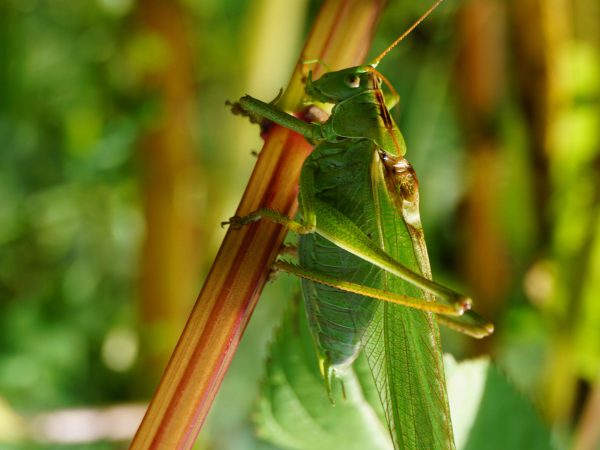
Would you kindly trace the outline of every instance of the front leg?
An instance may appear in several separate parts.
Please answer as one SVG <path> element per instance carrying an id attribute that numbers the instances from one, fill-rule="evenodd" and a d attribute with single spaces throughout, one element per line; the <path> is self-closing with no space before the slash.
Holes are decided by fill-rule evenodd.
<path id="1" fill-rule="evenodd" d="M 305 122 L 292 115 L 280 110 L 272 104 L 266 103 L 247 95 L 241 98 L 238 103 L 233 104 L 232 111 L 239 114 L 241 109 L 246 115 L 257 120 L 257 118 L 264 118 L 284 127 L 290 129 L 299 133 L 306 137 L 309 141 L 314 142 L 322 141 L 324 138 L 322 125 Z"/>

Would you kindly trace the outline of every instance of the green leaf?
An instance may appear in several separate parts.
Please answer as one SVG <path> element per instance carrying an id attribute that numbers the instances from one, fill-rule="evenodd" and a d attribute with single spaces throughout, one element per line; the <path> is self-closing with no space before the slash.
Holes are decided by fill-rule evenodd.
<path id="1" fill-rule="evenodd" d="M 497 368 L 484 358 L 457 363 L 451 356 L 445 355 L 445 363 L 449 398 L 457 448 L 461 450 L 497 450 L 514 449 L 545 450 L 555 448 L 552 444 L 549 430 L 542 422 L 531 404 L 508 380 Z"/>
<path id="2" fill-rule="evenodd" d="M 366 360 L 361 356 L 355 363 L 353 369 L 343 376 L 340 382 L 333 382 L 335 405 L 328 398 L 324 383 L 319 370 L 313 342 L 308 330 L 303 302 L 285 315 L 281 328 L 277 334 L 271 348 L 271 356 L 267 364 L 266 378 L 262 386 L 256 419 L 259 435 L 284 449 L 308 449 L 313 450 L 338 448 L 351 449 L 391 449 L 392 445 L 376 390 Z"/>
<path id="3" fill-rule="evenodd" d="M 344 397 L 341 389 L 342 383 L 334 382 L 335 406 L 329 401 L 319 369 L 314 347 L 306 322 L 304 307 L 302 303 L 288 310 L 271 347 L 270 355 L 255 418 L 260 436 L 283 449 L 392 449 L 384 415 L 366 358 L 362 356 L 357 359 L 352 370 L 343 377 Z M 457 448 L 461 450 L 498 450 L 513 449 L 544 450 L 553 448 L 550 432 L 540 419 L 531 403 L 511 384 L 501 372 L 486 359 L 471 360 L 458 363 L 447 354 L 444 359 L 448 385 L 448 392 Z"/>

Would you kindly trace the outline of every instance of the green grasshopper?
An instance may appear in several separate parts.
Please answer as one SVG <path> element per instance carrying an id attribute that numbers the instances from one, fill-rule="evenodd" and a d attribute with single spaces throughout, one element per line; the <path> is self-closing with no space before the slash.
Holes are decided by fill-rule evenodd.
<path id="1" fill-rule="evenodd" d="M 441 409 L 447 409 L 437 321 L 449 327 L 478 338 L 492 334 L 493 326 L 471 311 L 471 299 L 433 281 L 418 206 L 418 183 L 412 167 L 404 157 L 406 147 L 401 133 L 388 111 L 398 103 L 399 98 L 392 86 L 376 69 L 381 59 L 420 23 L 443 0 L 439 0 L 422 17 L 370 64 L 330 72 L 313 81 L 310 71 L 306 81 L 306 96 L 315 101 L 333 105 L 330 117 L 323 123 L 308 123 L 250 96 L 242 97 L 233 109 L 254 118 L 266 119 L 298 132 L 317 145 L 302 167 L 299 185 L 299 209 L 301 218 L 295 220 L 269 209 L 260 209 L 244 217 L 234 216 L 227 223 L 236 228 L 265 218 L 278 223 L 299 235 L 298 253 L 299 265 L 280 260 L 275 263 L 275 268 L 301 277 L 309 324 L 317 349 L 321 371 L 330 397 L 332 376 L 345 372 L 364 347 L 369 352 L 372 372 L 387 371 L 390 379 L 407 374 L 419 374 L 418 380 L 409 380 L 406 397 L 420 390 L 439 399 Z M 414 422 L 432 420 L 413 411 L 405 418 L 395 417 L 395 427 L 414 427 Z M 384 359 L 377 348 L 384 341 L 390 344 Z M 380 392 L 395 384 L 390 380 L 378 385 Z M 392 95 L 385 96 L 381 86 L 384 82 Z M 452 442 L 452 431 L 445 430 L 446 441 Z M 454 445 L 436 445 L 436 448 L 450 448 Z"/>

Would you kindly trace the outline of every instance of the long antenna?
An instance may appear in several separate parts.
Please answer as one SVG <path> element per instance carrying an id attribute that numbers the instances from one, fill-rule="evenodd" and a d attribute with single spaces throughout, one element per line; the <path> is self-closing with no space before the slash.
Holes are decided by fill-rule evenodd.
<path id="1" fill-rule="evenodd" d="M 431 12 L 437 8 L 437 6 L 444 0 L 437 0 L 435 4 L 428 9 L 414 24 L 410 27 L 396 40 L 377 57 L 373 61 L 370 65 L 375 68 L 384 57 L 401 41 L 415 29 Z"/>

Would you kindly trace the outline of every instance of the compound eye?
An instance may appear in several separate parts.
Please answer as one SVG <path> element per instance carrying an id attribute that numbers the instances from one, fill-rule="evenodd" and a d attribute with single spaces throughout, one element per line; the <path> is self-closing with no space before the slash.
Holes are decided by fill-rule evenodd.
<path id="1" fill-rule="evenodd" d="M 354 74 L 355 75 L 350 75 L 346 80 L 347 87 L 348 86 L 352 88 L 358 88 L 360 85 L 360 78 L 358 75 Z"/>

